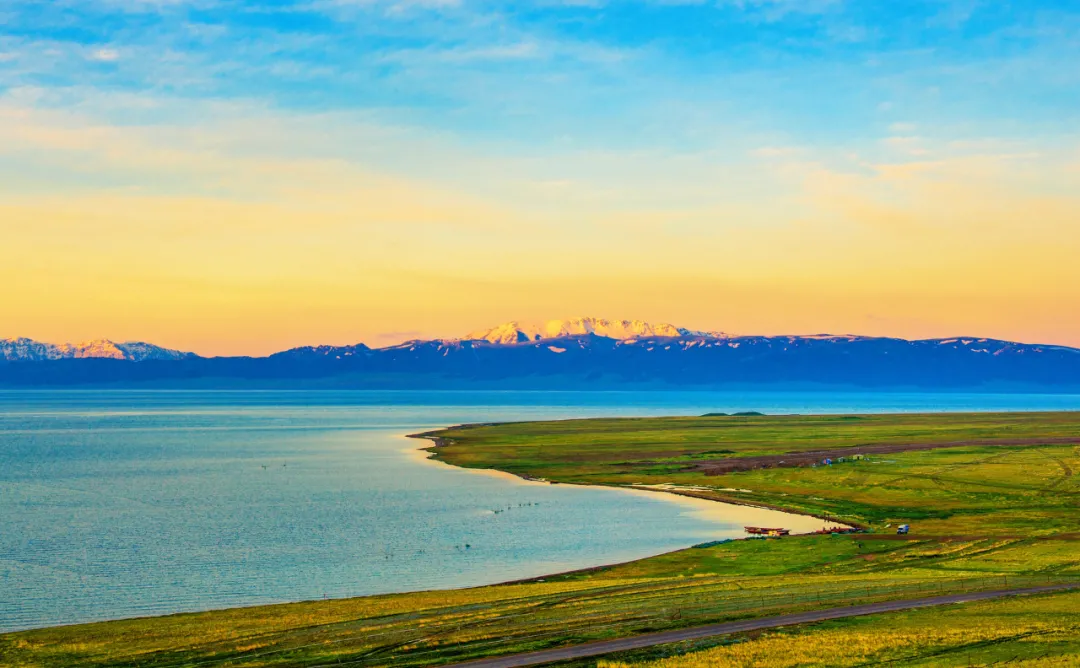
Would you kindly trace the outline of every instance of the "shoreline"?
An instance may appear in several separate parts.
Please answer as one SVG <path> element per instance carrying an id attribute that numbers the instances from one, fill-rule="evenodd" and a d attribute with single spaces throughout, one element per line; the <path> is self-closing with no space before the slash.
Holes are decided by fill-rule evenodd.
<path id="1" fill-rule="evenodd" d="M 408 449 L 416 457 L 426 462 L 529 484 L 550 486 L 561 485 L 621 491 L 626 493 L 647 494 L 653 497 L 666 497 L 668 501 L 692 508 L 707 521 L 733 525 L 731 521 L 724 521 L 714 515 L 723 511 L 725 505 L 766 513 L 780 513 L 800 519 L 800 524 L 812 519 L 817 521 L 813 528 L 792 531 L 792 536 L 812 534 L 815 530 L 827 527 L 856 528 L 866 528 L 859 525 L 829 517 L 800 512 L 774 505 L 726 499 L 721 500 L 698 494 L 688 489 L 661 489 L 649 486 L 622 486 L 598 484 L 571 483 L 534 478 L 492 468 L 472 468 L 459 466 L 439 458 L 436 450 L 447 445 L 445 438 L 433 435 L 442 430 L 471 426 L 482 426 L 482 423 L 450 426 L 439 430 L 404 435 L 406 439 L 425 440 L 433 444 Z M 747 537 L 730 539 L 741 540 Z"/>
<path id="2" fill-rule="evenodd" d="M 497 469 L 486 469 L 462 467 L 437 458 L 432 449 L 441 445 L 444 439 L 424 434 L 399 434 L 400 438 L 412 441 L 403 451 L 418 462 L 494 477 L 522 484 L 548 487 L 558 485 L 570 487 L 600 489 L 664 500 L 681 506 L 702 521 L 741 527 L 741 523 L 735 523 L 716 516 L 728 506 L 771 513 L 780 512 L 793 517 L 810 518 L 834 525 L 846 526 L 841 523 L 810 515 L 759 505 L 721 501 L 693 495 L 685 492 L 638 487 L 556 482 L 529 478 Z M 45 626 L 36 626 L 10 631 L 0 631 L 0 636 L 36 631 L 123 622 L 215 613 L 233 610 L 245 610 L 311 603 L 409 595 L 443 591 L 466 591 L 486 588 L 541 583 L 548 579 L 596 572 L 646 559 L 692 549 L 695 545 L 684 547 L 646 556 L 520 578 L 478 585 L 435 587 L 428 589 L 312 599 L 289 600 L 178 611 L 156 614 L 126 616 L 89 621 L 72 622 Z M 793 531 L 791 537 L 808 534 L 810 532 Z M 415 443 L 424 440 L 438 443 L 429 445 Z M 747 540 L 746 536 L 720 540 Z"/>
<path id="3" fill-rule="evenodd" d="M 413 434 L 399 434 L 400 438 L 412 441 L 403 451 L 420 462 L 503 479 L 520 484 L 547 486 L 559 485 L 617 491 L 655 499 L 660 498 L 683 507 L 698 519 L 719 525 L 742 526 L 742 521 L 734 522 L 721 516 L 727 506 L 768 513 L 782 513 L 792 517 L 818 520 L 832 526 L 848 526 L 843 523 L 803 513 L 757 504 L 722 501 L 694 495 L 692 491 L 669 490 L 641 487 L 572 483 L 535 479 L 500 470 L 463 467 L 439 459 L 433 449 L 445 445 L 444 440 L 427 432 Z M 646 556 L 612 562 L 479 585 L 437 587 L 412 591 L 400 591 L 316 599 L 282 600 L 278 601 L 187 610 L 154 614 L 125 616 L 97 620 L 72 622 L 0 632 L 0 636 L 35 631 L 192 615 L 229 611 L 357 599 L 397 596 L 443 591 L 464 591 L 495 587 L 540 583 L 550 578 L 557 578 L 582 573 L 590 573 L 646 559 L 693 549 L 695 544 Z M 791 536 L 808 535 L 810 531 L 793 530 Z M 747 540 L 746 536 L 720 540 Z M 415 443 L 426 440 L 435 445 Z"/>

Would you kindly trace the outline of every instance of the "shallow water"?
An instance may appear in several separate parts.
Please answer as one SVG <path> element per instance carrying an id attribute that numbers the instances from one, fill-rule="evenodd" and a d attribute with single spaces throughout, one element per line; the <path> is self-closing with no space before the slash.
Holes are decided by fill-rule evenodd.
<path id="1" fill-rule="evenodd" d="M 692 503 L 650 493 L 531 484 L 423 461 L 414 450 L 425 443 L 404 439 L 404 434 L 465 422 L 615 415 L 697 414 L 710 411 L 760 410 L 771 413 L 1080 408 L 1079 396 L 771 393 L 349 392 L 60 392 L 0 392 L 0 631 L 95 620 L 296 600 L 479 585 L 637 558 L 720 538 L 739 536 L 751 510 L 725 506 L 706 513 Z"/>

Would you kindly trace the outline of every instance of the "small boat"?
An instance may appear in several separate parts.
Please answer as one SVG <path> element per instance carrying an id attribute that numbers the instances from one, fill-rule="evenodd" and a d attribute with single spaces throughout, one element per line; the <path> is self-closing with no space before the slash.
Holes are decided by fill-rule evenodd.
<path id="1" fill-rule="evenodd" d="M 790 534 L 790 530 L 782 528 L 774 528 L 752 527 L 743 527 L 747 533 L 753 535 L 778 536 L 786 536 Z"/>

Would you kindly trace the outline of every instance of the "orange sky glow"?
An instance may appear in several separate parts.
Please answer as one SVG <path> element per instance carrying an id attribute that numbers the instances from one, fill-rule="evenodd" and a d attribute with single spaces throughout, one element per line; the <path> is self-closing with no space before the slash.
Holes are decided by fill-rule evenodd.
<path id="1" fill-rule="evenodd" d="M 661 3 L 640 16 L 630 6 L 555 6 L 498 14 L 502 32 L 477 31 L 487 7 L 468 3 L 305 3 L 270 28 L 220 3 L 221 30 L 192 33 L 189 3 L 94 3 L 51 6 L 19 2 L 25 35 L 0 44 L 0 335 L 58 342 L 139 340 L 207 355 L 261 355 L 299 345 L 364 343 L 380 347 L 412 338 L 453 337 L 505 321 L 589 316 L 653 321 L 738 334 L 850 333 L 918 338 L 972 336 L 1080 346 L 1080 144 L 1077 87 L 1060 67 L 1080 43 L 1063 32 L 1074 23 L 1017 8 L 1007 20 L 976 6 L 939 16 L 942 2 L 864 14 L 855 3 Z M 564 34 L 569 18 L 611 17 L 625 10 L 627 33 Z M 103 34 L 70 36 L 71 12 Z M 681 36 L 703 20 L 718 27 L 695 42 Z M 105 33 L 135 18 L 157 28 Z M 274 48 L 237 50 L 232 34 Z M 294 22 L 295 12 L 326 12 L 311 23 Z"/>

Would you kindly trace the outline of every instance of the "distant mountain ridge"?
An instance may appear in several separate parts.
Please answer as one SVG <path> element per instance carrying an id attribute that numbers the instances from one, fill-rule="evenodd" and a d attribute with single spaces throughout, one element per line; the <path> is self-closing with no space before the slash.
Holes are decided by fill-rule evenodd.
<path id="1" fill-rule="evenodd" d="M 41 342 L 27 338 L 0 339 L 0 359 L 7 361 L 41 361 L 65 359 L 103 358 L 139 362 L 149 360 L 178 360 L 195 357 L 195 354 L 168 349 L 142 342 L 116 342 L 106 339 L 99 339 L 76 344 L 54 344 Z"/>
<path id="2" fill-rule="evenodd" d="M 364 345 L 299 347 L 259 358 L 237 357 L 206 358 L 140 343 L 93 342 L 76 346 L 51 346 L 23 339 L 0 342 L 0 386 L 88 385 L 183 387 L 304 387 L 394 389 L 426 388 L 571 389 L 810 387 L 944 390 L 977 389 L 1080 392 L 1080 349 L 971 337 L 918 340 L 853 335 L 739 336 L 636 321 L 611 321 L 595 318 L 573 318 L 534 325 L 512 322 L 454 339 L 416 340 L 378 349 Z"/>
<path id="3" fill-rule="evenodd" d="M 723 332 L 707 332 L 690 330 L 669 324 L 654 324 L 639 320 L 618 320 L 614 321 L 592 317 L 579 317 L 565 320 L 551 320 L 541 324 L 512 321 L 486 330 L 475 331 L 465 336 L 463 340 L 477 340 L 502 345 L 514 345 L 523 343 L 585 335 L 595 335 L 600 337 L 622 340 L 653 337 L 678 337 L 689 336 L 711 338 L 728 338 Z"/>

